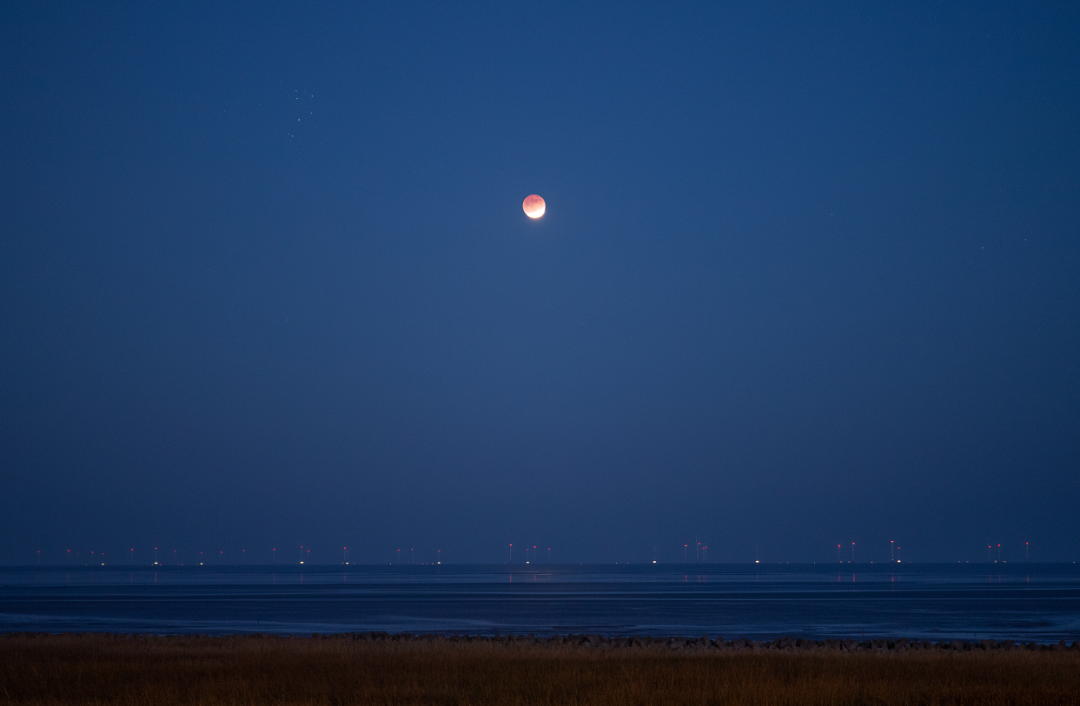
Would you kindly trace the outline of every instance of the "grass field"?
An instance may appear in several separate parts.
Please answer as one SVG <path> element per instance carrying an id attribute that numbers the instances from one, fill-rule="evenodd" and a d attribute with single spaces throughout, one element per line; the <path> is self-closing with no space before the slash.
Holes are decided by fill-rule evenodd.
<path id="1" fill-rule="evenodd" d="M 1080 651 L 876 651 L 848 653 L 836 651 L 728 651 L 713 649 L 674 650 L 663 646 L 599 648 L 578 645 L 427 640 L 370 641 L 340 637 L 302 638 L 264 637 L 165 637 L 98 635 L 0 635 L 0 704 L 523 704 L 659 705 L 664 704 L 981 704 L 1080 704 Z"/>

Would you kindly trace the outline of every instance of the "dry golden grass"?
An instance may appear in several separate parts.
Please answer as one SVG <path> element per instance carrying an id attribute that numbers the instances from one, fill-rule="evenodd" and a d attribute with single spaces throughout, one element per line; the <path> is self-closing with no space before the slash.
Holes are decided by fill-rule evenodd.
<path id="1" fill-rule="evenodd" d="M 585 704 L 629 706 L 636 704 L 884 704 L 1080 704 L 1080 655 L 1076 652 L 994 652 L 836 653 L 732 653 L 716 651 L 675 651 L 659 647 L 603 649 L 564 645 L 454 643 L 442 641 L 372 642 L 332 638 L 230 637 L 226 638 L 87 635 L 27 636 L 0 636 L 0 704 L 413 704 Z"/>

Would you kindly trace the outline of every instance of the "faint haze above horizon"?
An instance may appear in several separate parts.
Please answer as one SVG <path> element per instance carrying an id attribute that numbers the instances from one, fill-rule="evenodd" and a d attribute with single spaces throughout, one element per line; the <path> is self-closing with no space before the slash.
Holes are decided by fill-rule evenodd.
<path id="1" fill-rule="evenodd" d="M 702 542 L 709 562 L 838 562 L 882 562 L 1080 560 L 1080 10 L 1076 3 L 963 2 L 945 6 L 769 3 L 586 3 L 234 4 L 8 2 L 0 13 L 0 327 L 0 564 L 63 563 L 69 550 L 150 564 L 153 549 L 237 561 L 299 561 L 301 545 L 328 564 L 347 546 L 351 563 L 396 563 L 399 548 L 427 562 L 498 563 L 534 558 L 569 563 L 694 561 Z M 530 221 L 522 200 L 541 194 L 547 213 Z"/>
<path id="2" fill-rule="evenodd" d="M 781 550 L 762 553 L 760 547 L 755 547 L 751 558 L 739 557 L 738 549 L 726 553 L 724 560 L 710 559 L 707 551 L 688 552 L 687 545 L 655 547 L 650 551 L 624 553 L 622 559 L 593 558 L 587 561 L 573 559 L 577 554 L 572 550 L 543 548 L 529 554 L 513 557 L 508 550 L 502 560 L 477 561 L 457 558 L 449 552 L 425 546 L 403 550 L 367 546 L 350 550 L 346 547 L 265 547 L 211 550 L 156 548 L 35 550 L 15 559 L 12 566 L 137 568 L 170 567 L 208 567 L 241 568 L 245 566 L 277 567 L 380 566 L 408 567 L 471 566 L 511 567 L 543 571 L 546 567 L 632 565 L 638 566 L 719 568 L 723 566 L 834 565 L 842 568 L 873 565 L 901 568 L 931 564 L 995 565 L 999 568 L 1060 563 L 1075 564 L 1075 560 L 1047 561 L 1032 553 L 1029 542 L 1017 547 L 988 545 L 982 556 L 977 558 L 923 560 L 911 559 L 894 544 L 883 547 L 862 547 L 857 556 L 849 546 L 830 560 L 804 560 L 785 558 Z M 479 556 L 484 552 L 466 549 L 460 552 L 465 557 Z"/>

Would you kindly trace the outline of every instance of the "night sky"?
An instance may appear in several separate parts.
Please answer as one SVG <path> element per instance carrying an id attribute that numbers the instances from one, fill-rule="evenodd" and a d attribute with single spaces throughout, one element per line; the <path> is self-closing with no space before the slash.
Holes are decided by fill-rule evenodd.
<path id="1" fill-rule="evenodd" d="M 83 3 L 4 2 L 0 15 L 0 562 L 29 563 L 105 551 L 109 562 L 149 562 L 153 546 L 190 561 L 200 550 L 227 561 L 298 558 L 301 544 L 315 561 L 385 562 L 415 548 L 415 561 L 498 562 L 534 544 L 565 562 L 672 561 L 702 542 L 711 561 L 836 561 L 836 545 L 856 542 L 858 561 L 887 560 L 893 539 L 904 561 L 987 561 L 987 545 L 1002 544 L 1002 558 L 1080 560 L 1080 6 L 1074 3 L 535 3 Z M 530 222 L 520 204 L 532 192 L 547 199 L 547 215 Z"/>

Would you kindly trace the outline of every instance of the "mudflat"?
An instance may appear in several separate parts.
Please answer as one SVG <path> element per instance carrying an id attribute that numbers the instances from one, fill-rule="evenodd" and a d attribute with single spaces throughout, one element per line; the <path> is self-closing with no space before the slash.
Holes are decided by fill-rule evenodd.
<path id="1" fill-rule="evenodd" d="M 840 647 L 818 643 L 757 645 L 688 641 L 501 638 L 446 638 L 430 636 L 342 635 L 305 637 L 245 636 L 216 637 L 89 634 L 18 634 L 0 636 L 0 704 L 566 704 L 626 706 L 636 704 L 1080 704 L 1080 649 L 1001 649 L 968 644 L 959 649 L 864 643 Z"/>

